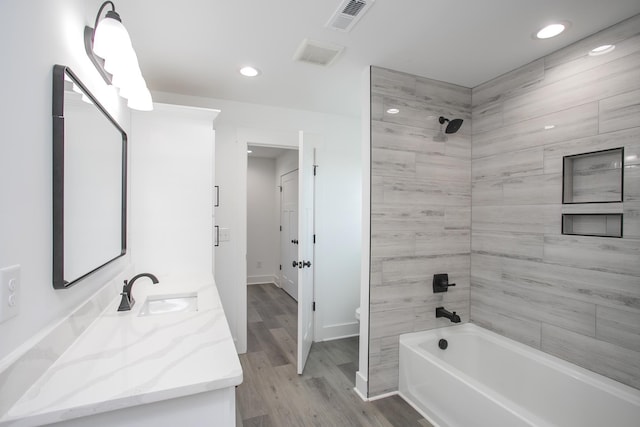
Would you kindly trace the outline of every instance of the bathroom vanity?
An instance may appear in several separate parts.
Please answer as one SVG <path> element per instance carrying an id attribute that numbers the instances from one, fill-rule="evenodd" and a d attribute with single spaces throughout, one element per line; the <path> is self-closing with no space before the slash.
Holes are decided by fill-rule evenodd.
<path id="1" fill-rule="evenodd" d="M 214 281 L 212 277 L 160 277 L 160 283 L 154 284 L 146 280 L 139 280 L 133 290 L 136 302 L 130 311 L 118 312 L 120 282 L 109 284 L 105 292 L 112 296 L 102 312 L 15 402 L 0 418 L 0 426 L 32 426 L 46 424 L 108 426 L 151 425 L 155 427 L 183 425 L 196 426 L 235 426 L 235 386 L 242 382 L 242 370 Z M 182 308 L 178 305 L 173 308 L 166 305 L 156 312 L 150 308 L 163 299 L 167 301 L 185 297 L 191 302 Z M 195 296 L 196 311 L 192 305 Z"/>

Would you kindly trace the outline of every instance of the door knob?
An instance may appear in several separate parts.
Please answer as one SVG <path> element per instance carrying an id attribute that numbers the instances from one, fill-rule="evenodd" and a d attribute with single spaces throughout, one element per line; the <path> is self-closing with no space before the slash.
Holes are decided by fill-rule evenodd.
<path id="1" fill-rule="evenodd" d="M 309 267 L 311 266 L 311 262 L 309 261 L 303 261 L 302 263 L 302 267 Z"/>
<path id="2" fill-rule="evenodd" d="M 294 268 L 298 266 L 298 262 L 294 260 L 292 263 L 292 265 Z"/>

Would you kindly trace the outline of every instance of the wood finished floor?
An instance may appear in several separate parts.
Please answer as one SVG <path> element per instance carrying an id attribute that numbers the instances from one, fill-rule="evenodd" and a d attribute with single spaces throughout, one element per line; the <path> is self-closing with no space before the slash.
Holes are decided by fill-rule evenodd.
<path id="1" fill-rule="evenodd" d="M 303 375 L 296 374 L 297 344 L 297 303 L 282 290 L 271 284 L 248 286 L 248 352 L 240 356 L 245 381 L 236 389 L 237 415 L 237 426 L 248 427 L 294 427 L 311 426 L 334 427 L 368 426 L 391 427 L 432 427 L 429 423 L 399 397 L 395 396 L 371 402 L 363 402 L 353 390 L 358 360 L 358 337 L 314 344 Z"/>

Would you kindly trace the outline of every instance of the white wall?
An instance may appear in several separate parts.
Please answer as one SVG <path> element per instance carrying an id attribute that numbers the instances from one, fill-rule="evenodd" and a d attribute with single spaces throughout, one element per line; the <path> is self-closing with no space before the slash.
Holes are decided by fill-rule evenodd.
<path id="1" fill-rule="evenodd" d="M 3 101 L 0 105 L 0 122 L 3 132 L 0 148 L 0 197 L 2 208 L 0 212 L 0 268 L 17 264 L 21 265 L 21 299 L 19 315 L 0 324 L 0 360 L 4 357 L 67 315 L 109 280 L 125 269 L 129 262 L 129 257 L 124 257 L 67 290 L 54 290 L 52 286 L 52 95 L 52 70 L 54 64 L 68 65 L 128 132 L 130 127 L 129 111 L 111 88 L 105 84 L 85 54 L 83 39 L 84 25 L 92 25 L 101 2 L 85 0 L 1 0 L 0 5 L 0 50 L 4 66 L 0 68 L 0 78 L 3 82 Z"/>
<path id="2" fill-rule="evenodd" d="M 316 228 L 318 237 L 316 248 L 316 322 L 317 328 L 316 341 L 357 333 L 358 327 L 354 317 L 354 309 L 359 306 L 361 214 L 361 182 L 360 121 L 356 118 L 227 101 L 154 92 L 155 101 L 214 108 L 222 111 L 216 122 L 216 184 L 221 185 L 221 205 L 216 210 L 216 220 L 219 225 L 230 229 L 231 240 L 216 248 L 215 263 L 217 285 L 239 352 L 246 351 L 246 183 L 247 143 L 297 148 L 299 130 L 322 135 L 325 144 L 317 152 L 318 163 Z"/>
<path id="3" fill-rule="evenodd" d="M 248 284 L 267 283 L 274 282 L 279 271 L 278 256 L 280 249 L 278 229 L 277 202 L 276 198 L 279 194 L 277 187 L 274 183 L 276 175 L 276 159 L 255 157 L 249 156 L 247 171 L 247 276 Z"/>
<path id="4" fill-rule="evenodd" d="M 219 111 L 162 104 L 155 104 L 152 112 L 134 112 L 132 116 L 132 134 L 134 141 L 130 149 L 131 176 L 130 235 L 132 260 L 137 272 L 149 272 L 159 275 L 182 274 L 213 274 L 213 165 L 214 139 L 213 121 Z"/>

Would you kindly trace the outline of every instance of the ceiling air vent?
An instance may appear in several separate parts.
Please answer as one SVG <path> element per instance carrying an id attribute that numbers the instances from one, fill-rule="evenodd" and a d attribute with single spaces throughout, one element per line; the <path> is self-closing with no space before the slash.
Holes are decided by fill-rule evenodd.
<path id="1" fill-rule="evenodd" d="M 326 26 L 333 29 L 346 32 L 350 31 L 370 7 L 375 0 L 344 0 L 340 5 L 329 21 Z"/>
<path id="2" fill-rule="evenodd" d="M 323 66 L 327 66 L 334 62 L 335 60 L 345 47 L 339 45 L 307 39 L 304 39 L 296 52 L 293 59 L 298 61 L 310 63 Z"/>

